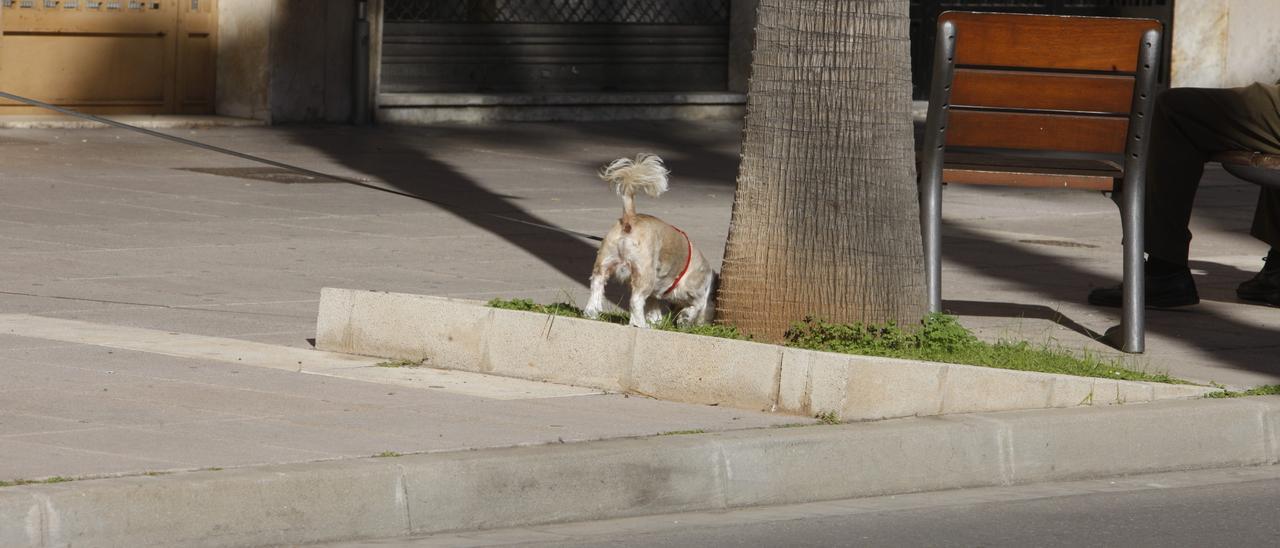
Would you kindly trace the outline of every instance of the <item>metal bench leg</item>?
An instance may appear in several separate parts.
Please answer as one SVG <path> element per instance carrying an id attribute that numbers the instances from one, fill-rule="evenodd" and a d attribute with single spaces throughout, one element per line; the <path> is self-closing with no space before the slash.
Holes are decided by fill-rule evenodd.
<path id="1" fill-rule="evenodd" d="M 1145 217 L 1143 180 L 1135 177 L 1125 183 L 1122 211 L 1123 236 L 1124 240 L 1123 248 L 1123 280 L 1122 339 L 1119 346 L 1122 351 L 1130 353 L 1144 353 L 1145 313 L 1145 294 L 1144 231 Z"/>
<path id="2" fill-rule="evenodd" d="M 1140 44 L 1139 53 L 1139 68 L 1136 80 L 1126 149 L 1124 186 L 1121 206 L 1124 237 L 1124 265 L 1123 300 L 1120 349 L 1130 353 L 1140 353 L 1145 351 L 1145 266 L 1144 259 L 1145 191 L 1146 169 L 1152 107 L 1155 97 L 1155 75 L 1160 57 L 1161 31 L 1147 31 Z"/>
<path id="3" fill-rule="evenodd" d="M 919 188 L 920 208 L 928 301 L 928 311 L 932 313 L 942 312 L 941 287 L 941 210 L 943 162 L 950 91 L 954 73 L 955 30 L 953 22 L 947 21 L 939 25 L 935 53 L 929 109 L 923 146 Z"/>
<path id="4" fill-rule="evenodd" d="M 926 170 L 921 176 L 920 202 L 926 281 L 928 296 L 928 312 L 935 313 L 942 311 L 941 300 L 941 241 L 940 226 L 941 204 L 941 175 L 940 170 Z"/>

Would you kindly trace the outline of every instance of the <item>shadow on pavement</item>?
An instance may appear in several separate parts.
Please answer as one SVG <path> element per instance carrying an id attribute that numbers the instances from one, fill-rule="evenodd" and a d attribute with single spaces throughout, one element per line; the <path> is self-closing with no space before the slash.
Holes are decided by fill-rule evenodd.
<path id="1" fill-rule="evenodd" d="M 943 234 L 948 238 L 962 238 L 984 241 L 990 252 L 981 254 L 948 252 L 948 245 L 943 245 L 944 260 L 982 271 L 984 275 L 1014 282 L 1026 289 L 1053 300 L 1083 303 L 1090 288 L 1098 282 L 1096 275 L 1071 264 L 1063 258 L 1040 253 L 991 239 L 975 231 L 944 222 Z M 1247 324 L 1213 311 L 1204 305 L 1177 309 L 1147 311 L 1147 333 L 1185 342 L 1206 353 L 1214 353 L 1216 360 L 1238 369 L 1258 372 L 1280 377 L 1280 360 L 1261 360 L 1239 353 L 1221 351 L 1225 349 L 1244 349 L 1237 341 L 1244 340 L 1256 341 L 1255 348 L 1280 342 L 1280 328 Z M 1022 311 L 1043 314 L 1041 305 L 1022 303 L 978 303 L 971 301 L 946 301 L 961 305 L 954 313 L 984 316 L 1003 316 L 1006 311 L 1013 317 L 1039 317 Z M 1015 259 L 1014 264 L 1034 264 L 1052 267 L 1055 283 L 1045 283 L 1043 269 L 1010 268 L 993 268 L 985 258 L 992 255 Z M 1192 265 L 1197 268 L 1212 265 L 1209 276 L 1243 277 L 1239 269 L 1200 262 Z M 1079 323 L 1064 317 L 1060 320 L 1045 318 L 1083 334 L 1097 336 L 1092 331 L 1072 328 Z M 988 312 L 975 314 L 973 309 L 980 307 Z M 1236 303 L 1233 295 L 1224 302 Z M 1120 309 L 1114 309 L 1114 315 L 1118 318 Z M 945 297 L 946 279 L 943 283 Z"/>
<path id="2" fill-rule="evenodd" d="M 569 278 L 585 286 L 594 261 L 597 245 L 574 236 L 494 217 L 489 214 L 498 214 L 526 223 L 555 226 L 553 222 L 533 214 L 517 205 L 518 197 L 493 192 L 430 154 L 429 143 L 422 142 L 423 133 L 403 128 L 380 128 L 376 130 L 352 130 L 296 131 L 287 133 L 293 142 L 319 152 L 351 170 L 373 178 L 394 189 L 436 202 L 438 206 L 479 228 L 519 247 Z M 509 137 L 494 134 L 493 139 L 499 142 Z M 368 138 L 376 131 L 376 139 Z"/>
<path id="3" fill-rule="evenodd" d="M 628 155 L 632 156 L 640 152 L 653 152 L 660 155 L 671 170 L 675 185 L 686 179 L 694 179 L 700 182 L 735 188 L 739 165 L 739 153 L 736 147 L 732 153 L 720 149 L 725 143 L 719 132 L 709 134 L 699 123 L 685 122 L 620 122 L 616 123 L 589 123 L 572 125 L 578 134 L 603 139 L 616 138 L 625 139 L 627 143 L 643 143 Z M 740 145 L 739 139 L 734 139 L 735 145 Z"/>
<path id="4" fill-rule="evenodd" d="M 1100 340 L 1103 335 L 1084 326 L 1064 315 L 1059 311 L 1044 305 L 1034 305 L 987 301 L 943 300 L 943 309 L 951 314 L 964 316 L 1004 318 L 1025 318 L 1046 320 L 1094 340 Z"/>

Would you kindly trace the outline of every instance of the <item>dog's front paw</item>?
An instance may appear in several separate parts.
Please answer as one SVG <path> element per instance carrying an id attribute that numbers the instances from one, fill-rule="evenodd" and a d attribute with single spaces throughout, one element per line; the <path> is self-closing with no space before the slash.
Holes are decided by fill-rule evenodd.
<path id="1" fill-rule="evenodd" d="M 638 315 L 632 314 L 630 320 L 629 325 L 634 327 L 643 328 L 648 328 L 649 324 L 642 315 Z"/>
<path id="2" fill-rule="evenodd" d="M 601 314 L 601 309 L 593 307 L 589 307 L 583 310 L 583 316 L 589 319 L 598 320 Z"/>

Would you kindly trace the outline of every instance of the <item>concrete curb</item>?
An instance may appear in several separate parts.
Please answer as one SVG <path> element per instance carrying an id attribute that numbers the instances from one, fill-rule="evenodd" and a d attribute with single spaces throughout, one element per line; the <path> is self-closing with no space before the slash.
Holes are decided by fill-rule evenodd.
<path id="1" fill-rule="evenodd" d="M 644 92 L 640 93 L 482 94 L 384 93 L 379 95 L 379 108 L 375 114 L 378 122 L 405 125 L 425 125 L 443 123 L 470 123 L 512 121 L 605 121 L 638 119 L 695 120 L 741 120 L 745 112 L 746 94 L 726 92 L 703 92 L 681 93 Z"/>
<path id="2" fill-rule="evenodd" d="M 269 125 L 265 122 L 260 120 L 208 115 L 107 115 L 113 120 L 148 129 L 204 129 L 230 127 L 256 127 Z M 64 115 L 2 115 L 0 119 L 0 129 L 103 129 L 113 127 L 100 123 Z"/>
<path id="3" fill-rule="evenodd" d="M 1135 382 L 810 351 L 765 344 L 633 328 L 589 320 L 490 308 L 478 302 L 384 292 L 323 288 L 319 308 L 316 343 L 320 350 L 395 359 L 424 360 L 428 366 L 641 394 L 659 399 L 811 416 L 832 412 L 843 420 L 867 420 L 960 413 L 1107 405 L 1202 397 L 1215 389 L 1197 386 Z"/>
<path id="4" fill-rule="evenodd" d="M 1023 411 L 863 423 L 840 426 L 757 430 L 385 458 L 84 481 L 0 489 L 0 546 L 249 546 L 343 540 L 613 518 L 650 514 L 804 502 L 967 487 L 1005 485 L 1191 469 L 1275 464 L 1280 461 L 1280 396 L 1234 400 L 1207 400 L 1051 411 Z"/>

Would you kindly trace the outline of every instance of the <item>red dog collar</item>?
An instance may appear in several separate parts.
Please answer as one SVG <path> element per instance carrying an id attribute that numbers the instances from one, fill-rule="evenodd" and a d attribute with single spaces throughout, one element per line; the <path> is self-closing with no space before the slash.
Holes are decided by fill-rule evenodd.
<path id="1" fill-rule="evenodd" d="M 685 264 L 682 270 L 668 289 L 663 294 L 664 297 L 673 291 L 686 274 L 690 265 L 693 251 L 691 241 L 686 233 L 678 228 L 672 226 L 672 228 L 681 233 L 685 238 L 688 248 Z"/>

